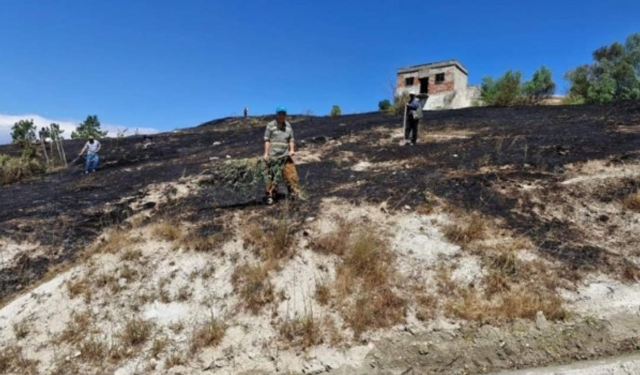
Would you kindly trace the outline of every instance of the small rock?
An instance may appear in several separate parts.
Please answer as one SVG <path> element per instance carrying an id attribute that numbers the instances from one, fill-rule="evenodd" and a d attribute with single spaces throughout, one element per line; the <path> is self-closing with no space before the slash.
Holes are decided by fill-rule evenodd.
<path id="1" fill-rule="evenodd" d="M 213 143 L 213 146 L 217 146 L 221 144 L 221 142 L 219 141 L 217 141 Z"/>
<path id="2" fill-rule="evenodd" d="M 425 348 L 420 348 L 419 350 L 419 354 L 421 355 L 425 355 L 429 354 L 429 351 Z"/>
<path id="3" fill-rule="evenodd" d="M 404 208 L 407 210 L 411 210 L 411 207 L 409 205 L 405 205 Z"/>
<path id="4" fill-rule="evenodd" d="M 304 365 L 303 366 L 303 372 L 304 374 L 315 375 L 321 374 L 325 372 L 326 372 L 326 370 L 325 366 L 320 363 L 313 361 L 314 362 L 309 362 Z"/>
<path id="5" fill-rule="evenodd" d="M 315 220 L 315 217 L 309 217 L 304 220 L 307 222 L 311 222 Z"/>
<path id="6" fill-rule="evenodd" d="M 544 330 L 548 328 L 549 324 L 543 312 L 542 311 L 538 311 L 536 315 L 536 319 L 535 321 L 536 327 L 540 330 Z"/>
<path id="7" fill-rule="evenodd" d="M 214 157 L 210 157 L 209 160 L 211 161 L 215 160 L 219 160 L 219 157 L 215 156 Z"/>
<path id="8" fill-rule="evenodd" d="M 226 158 L 229 159 L 232 157 L 230 155 L 226 155 Z"/>
<path id="9" fill-rule="evenodd" d="M 457 154 L 453 154 L 453 157 L 456 158 L 459 156 Z"/>

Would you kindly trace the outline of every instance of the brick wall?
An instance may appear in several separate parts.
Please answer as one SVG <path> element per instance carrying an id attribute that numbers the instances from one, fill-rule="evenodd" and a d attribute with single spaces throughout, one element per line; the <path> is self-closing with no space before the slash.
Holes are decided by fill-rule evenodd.
<path id="1" fill-rule="evenodd" d="M 438 94 L 453 91 L 454 89 L 454 73 L 453 69 L 443 72 L 439 72 L 445 74 L 444 82 L 436 83 L 436 74 L 430 75 L 429 78 L 429 94 Z"/>

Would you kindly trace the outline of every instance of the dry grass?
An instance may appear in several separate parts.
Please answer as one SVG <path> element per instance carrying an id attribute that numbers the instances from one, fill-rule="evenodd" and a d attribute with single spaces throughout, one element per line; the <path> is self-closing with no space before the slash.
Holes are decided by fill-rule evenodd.
<path id="1" fill-rule="evenodd" d="M 371 329 L 385 328 L 399 323 L 403 321 L 407 310 L 407 301 L 401 298 L 388 287 L 379 287 L 375 289 L 357 296 L 355 302 L 351 307 L 347 309 L 345 319 L 354 332 L 355 338 L 359 338 L 361 334 Z"/>
<path id="2" fill-rule="evenodd" d="M 322 305 L 328 305 L 330 301 L 331 295 L 330 288 L 328 284 L 324 282 L 316 283 L 315 296 L 316 301 Z"/>
<path id="3" fill-rule="evenodd" d="M 193 235 L 188 238 L 190 239 L 185 239 L 185 247 L 193 250 L 199 252 L 214 252 L 220 250 L 222 246 L 226 242 L 231 238 L 232 234 L 226 231 L 223 231 L 218 233 L 204 237 L 197 235 Z"/>
<path id="4" fill-rule="evenodd" d="M 92 332 L 91 327 L 92 319 L 91 314 L 88 310 L 83 312 L 73 312 L 70 320 L 65 328 L 56 339 L 55 342 L 60 343 L 66 342 L 69 343 L 73 343 L 77 342 Z"/>
<path id="5" fill-rule="evenodd" d="M 24 354 L 22 347 L 15 345 L 8 345 L 0 349 L 0 373 L 5 374 L 12 373 L 28 375 L 34 375 L 38 374 L 37 365 L 38 361 L 27 358 Z"/>
<path id="6" fill-rule="evenodd" d="M 206 347 L 217 346 L 222 340 L 226 331 L 226 324 L 212 316 L 207 322 L 196 328 L 194 330 L 191 336 L 190 347 L 190 353 L 194 354 Z"/>
<path id="7" fill-rule="evenodd" d="M 252 266 L 247 264 L 236 267 L 232 276 L 232 283 L 236 292 L 239 296 L 243 307 L 255 314 L 259 313 L 263 306 L 273 302 L 275 298 L 274 288 L 269 279 L 269 267 L 265 265 Z"/>
<path id="8" fill-rule="evenodd" d="M 626 197 L 623 201 L 623 207 L 627 210 L 633 211 L 636 212 L 640 212 L 640 190 L 639 190 L 634 193 Z"/>
<path id="9" fill-rule="evenodd" d="M 246 244 L 253 247 L 254 251 L 266 262 L 273 263 L 278 263 L 282 260 L 293 256 L 292 247 L 295 229 L 295 223 L 289 218 L 288 209 L 285 205 L 285 207 L 277 218 L 267 218 L 258 222 L 249 223 L 244 238 Z"/>
<path id="10" fill-rule="evenodd" d="M 348 248 L 343 257 L 343 261 L 338 267 L 337 271 L 336 288 L 339 296 L 343 298 L 348 295 L 354 292 L 360 285 L 363 290 L 373 290 L 386 287 L 392 280 L 393 270 L 391 266 L 393 259 L 392 253 L 388 248 L 388 243 L 379 237 L 372 235 L 373 232 L 364 231 L 351 236 L 354 240 L 348 241 Z"/>
<path id="11" fill-rule="evenodd" d="M 304 349 L 314 346 L 322 344 L 324 340 L 322 331 L 321 322 L 315 318 L 312 312 L 306 314 L 302 317 L 292 319 L 288 319 L 282 322 L 278 328 L 280 336 L 283 340 L 293 346 L 298 346 Z"/>
<path id="12" fill-rule="evenodd" d="M 129 237 L 124 231 L 120 230 L 114 229 L 107 238 L 103 238 L 98 250 L 102 251 L 102 252 L 114 254 L 119 252 L 132 244 L 132 242 Z"/>
<path id="13" fill-rule="evenodd" d="M 74 280 L 67 282 L 67 290 L 71 299 L 75 298 L 81 294 L 87 292 L 90 288 L 90 280 L 86 277 L 81 277 L 83 278 L 78 278 Z"/>
<path id="14" fill-rule="evenodd" d="M 192 295 L 191 287 L 187 286 L 182 286 L 178 291 L 176 296 L 176 300 L 180 302 L 185 302 L 190 300 Z"/>
<path id="15" fill-rule="evenodd" d="M 559 320 L 567 318 L 567 313 L 562 306 L 562 300 L 555 292 L 542 288 L 537 288 L 531 285 L 519 285 L 488 300 L 485 295 L 471 288 L 458 290 L 458 298 L 451 299 L 445 306 L 445 312 L 458 318 L 485 323 L 495 323 L 506 320 L 511 321 L 515 319 L 535 319 L 537 311 L 542 311 L 548 319 Z"/>
<path id="16" fill-rule="evenodd" d="M 171 242 L 176 242 L 182 239 L 183 235 L 183 230 L 180 224 L 175 222 L 171 220 L 164 220 L 155 224 L 152 228 L 152 234 L 158 237 L 163 240 Z"/>
<path id="17" fill-rule="evenodd" d="M 152 323 L 136 317 L 134 317 L 127 321 L 119 334 L 119 337 L 122 344 L 126 346 L 133 347 L 138 346 L 145 343 L 149 338 L 153 330 L 153 325 Z"/>
<path id="18" fill-rule="evenodd" d="M 99 363 L 104 361 L 108 357 L 109 353 L 109 348 L 107 344 L 103 341 L 95 337 L 89 337 L 81 342 L 78 347 L 81 354 L 81 359 L 86 362 L 93 363 Z"/>
<path id="19" fill-rule="evenodd" d="M 452 242 L 464 246 L 474 241 L 484 239 L 488 228 L 488 224 L 486 218 L 482 217 L 478 212 L 474 212 L 466 216 L 458 215 L 455 223 L 445 226 L 443 231 L 446 238 Z"/>
<path id="20" fill-rule="evenodd" d="M 15 336 L 17 340 L 21 340 L 27 337 L 27 336 L 30 332 L 29 323 L 25 320 L 21 321 L 12 323 L 12 328 L 14 335 Z"/>
<path id="21" fill-rule="evenodd" d="M 318 238 L 313 239 L 310 244 L 311 248 L 315 251 L 322 254 L 334 254 L 340 256 L 345 254 L 349 245 L 347 240 L 354 231 L 355 224 L 343 219 L 338 219 L 336 225 L 336 229 Z"/>
<path id="22" fill-rule="evenodd" d="M 169 341 L 166 337 L 158 337 L 154 339 L 150 349 L 150 353 L 152 358 L 157 359 L 161 355 L 159 354 L 163 353 L 168 345 Z"/>
<path id="23" fill-rule="evenodd" d="M 141 259 L 143 255 L 141 250 L 139 249 L 128 249 L 122 253 L 120 257 L 121 261 L 129 261 L 133 262 L 137 261 Z"/>
<path id="24" fill-rule="evenodd" d="M 422 321 L 428 321 L 432 319 L 435 315 L 437 310 L 438 303 L 438 299 L 435 295 L 427 294 L 419 294 L 415 300 L 415 305 L 416 313 L 415 311 L 416 318 Z"/>
<path id="25" fill-rule="evenodd" d="M 181 353 L 177 352 L 173 352 L 165 359 L 164 364 L 164 368 L 166 369 L 170 369 L 176 366 L 182 366 L 187 364 L 187 359 L 185 355 Z"/>
<path id="26" fill-rule="evenodd" d="M 389 248 L 388 242 L 377 228 L 361 228 L 354 232 L 354 225 L 344 222 L 338 224 L 335 230 L 314 241 L 312 247 L 318 252 L 326 254 L 334 254 L 342 257 L 342 262 L 338 265 L 336 279 L 331 289 L 325 283 L 316 285 L 316 299 L 323 304 L 329 304 L 333 300 L 340 310 L 346 322 L 353 330 L 356 338 L 369 329 L 383 328 L 402 322 L 406 314 L 407 302 L 393 291 L 393 286 L 399 278 L 393 265 L 394 257 Z"/>

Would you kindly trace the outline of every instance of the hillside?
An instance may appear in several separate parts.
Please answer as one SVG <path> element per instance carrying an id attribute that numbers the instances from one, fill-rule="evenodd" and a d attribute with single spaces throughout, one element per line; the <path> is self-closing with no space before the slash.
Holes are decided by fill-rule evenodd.
<path id="1" fill-rule="evenodd" d="M 79 165 L 30 181 L 0 187 L 0 345 L 0 372 L 50 374 L 269 374 L 273 373 L 390 374 L 411 373 L 476 374 L 633 354 L 640 346 L 640 247 L 640 102 L 605 105 L 487 108 L 426 112 L 417 146 L 400 146 L 402 118 L 375 113 L 335 117 L 292 117 L 298 152 L 295 158 L 306 199 L 288 202 L 284 194 L 274 207 L 261 204 L 263 186 L 249 184 L 250 176 L 233 175 L 250 159 L 261 155 L 265 118 L 221 119 L 176 132 L 155 135 L 153 148 L 142 149 L 140 137 L 104 140 L 100 172 L 84 176 Z M 81 141 L 66 142 L 67 155 L 82 147 Z M 16 152 L 5 145 L 0 152 Z"/>

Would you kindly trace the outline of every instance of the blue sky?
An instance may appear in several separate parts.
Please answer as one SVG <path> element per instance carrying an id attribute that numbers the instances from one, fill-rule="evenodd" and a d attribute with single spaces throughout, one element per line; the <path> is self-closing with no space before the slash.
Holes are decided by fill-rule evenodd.
<path id="1" fill-rule="evenodd" d="M 344 113 L 375 111 L 378 101 L 390 96 L 389 86 L 398 67 L 457 57 L 469 70 L 471 83 L 478 84 L 484 75 L 498 76 L 507 69 L 520 69 L 528 80 L 534 70 L 544 64 L 551 68 L 562 92 L 566 85 L 561 76 L 570 68 L 591 61 L 592 50 L 640 31 L 640 1 L 545 1 L 375 1 L 308 1 L 146 0 L 0 0 L 0 143 L 6 142 L 7 122 L 23 115 L 74 124 L 95 113 L 110 130 L 121 127 L 166 130 L 191 126 L 222 116 L 239 115 L 246 104 L 253 114 L 271 113 L 277 105 L 286 105 L 293 114 L 311 110 L 318 115 L 327 114 L 334 103 L 340 105 Z"/>

